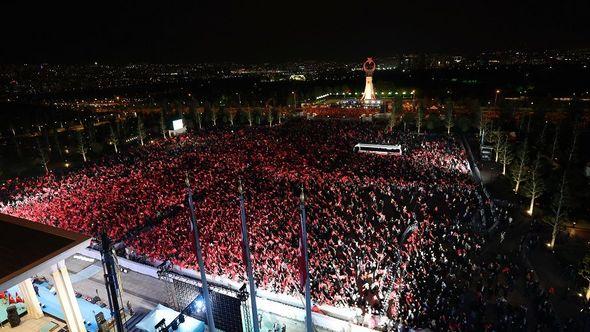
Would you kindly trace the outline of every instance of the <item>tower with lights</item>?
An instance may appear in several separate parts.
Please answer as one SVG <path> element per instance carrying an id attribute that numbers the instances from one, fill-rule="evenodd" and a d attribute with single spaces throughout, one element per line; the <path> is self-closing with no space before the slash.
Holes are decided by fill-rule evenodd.
<path id="1" fill-rule="evenodd" d="M 370 56 L 363 64 L 363 70 L 366 75 L 366 79 L 365 88 L 361 100 L 366 103 L 370 103 L 376 100 L 375 92 L 372 80 L 373 74 L 376 68 L 376 64 Z"/>

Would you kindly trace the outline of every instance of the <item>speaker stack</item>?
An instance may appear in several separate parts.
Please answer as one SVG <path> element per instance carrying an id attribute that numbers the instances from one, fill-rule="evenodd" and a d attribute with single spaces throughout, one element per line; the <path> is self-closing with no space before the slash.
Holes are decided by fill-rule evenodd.
<path id="1" fill-rule="evenodd" d="M 16 306 L 12 305 L 6 308 L 7 315 L 7 319 L 9 323 L 12 328 L 16 327 L 20 325 L 21 319 L 19 315 L 18 314 Z"/>

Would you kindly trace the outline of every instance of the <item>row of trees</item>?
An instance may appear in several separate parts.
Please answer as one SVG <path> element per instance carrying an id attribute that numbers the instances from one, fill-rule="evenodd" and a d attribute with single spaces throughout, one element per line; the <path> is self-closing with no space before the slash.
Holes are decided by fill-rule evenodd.
<path id="1" fill-rule="evenodd" d="M 276 120 L 280 125 L 287 116 L 294 112 L 292 108 L 284 107 L 277 107 L 255 108 L 251 107 L 237 108 L 225 108 L 211 107 L 207 105 L 203 106 L 180 106 L 173 110 L 165 105 L 159 109 L 159 125 L 161 134 L 165 139 L 167 136 L 169 119 L 173 115 L 183 120 L 184 125 L 190 124 L 187 122 L 188 117 L 192 117 L 192 124 L 195 129 L 203 129 L 206 123 L 213 127 L 218 126 L 219 121 L 232 127 L 238 124 L 247 124 L 252 127 L 255 123 L 259 125 L 265 122 L 272 127 Z"/>
<path id="2" fill-rule="evenodd" d="M 528 116 L 527 124 L 521 133 L 504 131 L 500 125 L 494 126 L 490 123 L 486 124 L 488 133 L 486 142 L 493 147 L 495 162 L 501 165 L 502 175 L 509 176 L 512 181 L 514 193 L 528 198 L 526 214 L 533 215 L 539 199 L 546 194 L 550 200 L 550 209 L 543 211 L 544 216 L 542 220 L 551 226 L 552 232 L 550 244 L 551 249 L 555 247 L 558 232 L 566 218 L 570 206 L 569 183 L 570 170 L 574 158 L 578 136 L 578 126 L 574 124 L 572 136 L 568 142 L 564 142 L 566 153 L 558 155 L 560 124 L 552 125 L 545 121 L 536 133 L 536 139 L 531 134 L 531 125 L 532 117 Z M 553 126 L 553 136 L 549 145 L 547 141 L 547 134 L 549 126 Z"/>
<path id="3" fill-rule="evenodd" d="M 67 156 L 72 152 L 77 153 L 83 162 L 88 161 L 90 153 L 97 155 L 104 151 L 105 144 L 113 147 L 114 153 L 120 153 L 121 145 L 135 141 L 142 146 L 146 144 L 147 140 L 154 133 L 160 132 L 163 138 L 168 138 L 169 124 L 175 119 L 182 119 L 185 126 L 189 126 L 199 130 L 209 127 L 216 127 L 221 124 L 233 127 L 240 124 L 249 126 L 266 124 L 270 126 L 281 124 L 288 115 L 294 111 L 288 107 L 246 108 L 221 108 L 205 106 L 188 106 L 178 103 L 173 107 L 166 103 L 163 107 L 136 112 L 132 116 L 121 114 L 107 122 L 96 123 L 94 117 L 90 116 L 78 122 L 69 131 L 62 127 L 39 126 L 39 131 L 33 135 L 33 148 L 36 161 L 46 173 L 50 171 L 50 162 L 64 162 L 68 167 Z M 20 160 L 22 157 L 23 137 L 19 137 L 15 132 L 12 138 L 13 143 Z M 63 143 L 63 133 L 68 134 L 65 138 L 67 142 Z M 72 150 L 67 147 L 75 146 Z"/>
<path id="4" fill-rule="evenodd" d="M 446 131 L 447 135 L 450 135 L 455 125 L 454 103 L 450 100 L 444 104 L 445 113 L 442 117 L 437 114 L 430 114 L 426 120 L 424 105 L 421 102 L 414 106 L 414 115 L 403 114 L 402 101 L 401 99 L 395 99 L 391 107 L 387 128 L 389 131 L 396 127 L 400 121 L 404 122 L 404 128 L 407 121 L 412 121 L 415 125 L 417 134 L 424 132 L 425 121 L 427 129 L 432 130 L 439 126 L 443 126 Z M 462 126 L 461 130 L 465 131 L 468 129 L 465 123 Z"/>
<path id="5" fill-rule="evenodd" d="M 185 125 L 191 125 L 195 128 L 202 129 L 208 124 L 212 127 L 218 126 L 220 121 L 225 125 L 234 126 L 238 124 L 247 124 L 252 127 L 255 123 L 259 125 L 266 123 L 272 127 L 277 121 L 280 125 L 285 118 L 294 112 L 293 108 L 285 107 L 278 107 L 268 106 L 263 108 L 257 107 L 239 107 L 241 108 L 227 107 L 221 108 L 208 105 L 202 106 L 198 106 L 192 101 L 188 103 L 165 103 L 157 109 L 159 116 L 158 120 L 159 130 L 165 139 L 169 129 L 169 125 L 173 119 L 182 119 Z M 148 122 L 153 123 L 152 110 L 142 114 L 136 114 L 137 120 L 137 136 L 143 146 L 146 129 L 144 123 L 144 117 Z"/>
<path id="6" fill-rule="evenodd" d="M 583 133 L 582 112 L 578 109 L 569 110 L 565 108 L 560 115 L 562 121 L 548 121 L 547 113 L 533 111 L 517 120 L 515 124 L 505 123 L 483 123 L 481 132 L 487 132 L 487 141 L 494 149 L 493 161 L 501 165 L 502 175 L 511 179 L 513 193 L 527 199 L 526 210 L 527 214 L 537 217 L 548 226 L 549 236 L 548 247 L 554 251 L 559 243 L 559 234 L 570 224 L 575 227 L 577 218 L 587 218 L 580 213 L 588 188 L 588 182 L 582 178 L 582 163 L 578 163 L 577 154 Z M 590 301 L 590 254 L 586 254 L 581 261 L 578 272 L 579 276 L 587 283 L 585 289 L 585 298 Z M 536 209 L 540 201 L 542 208 Z"/>

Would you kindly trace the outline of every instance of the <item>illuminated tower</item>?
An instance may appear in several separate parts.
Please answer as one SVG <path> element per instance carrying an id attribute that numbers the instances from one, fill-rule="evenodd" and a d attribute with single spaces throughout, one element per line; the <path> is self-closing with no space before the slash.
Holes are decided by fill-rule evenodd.
<path id="1" fill-rule="evenodd" d="M 376 68 L 376 64 L 370 56 L 363 64 L 363 69 L 366 74 L 366 82 L 364 91 L 361 100 L 364 101 L 371 101 L 376 100 L 375 93 L 372 80 L 373 73 Z"/>

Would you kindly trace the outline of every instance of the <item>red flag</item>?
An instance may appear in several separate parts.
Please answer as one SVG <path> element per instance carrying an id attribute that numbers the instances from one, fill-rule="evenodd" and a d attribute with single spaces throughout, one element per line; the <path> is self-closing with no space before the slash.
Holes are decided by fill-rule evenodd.
<path id="1" fill-rule="evenodd" d="M 303 235 L 302 230 L 300 227 L 299 248 L 299 253 L 300 251 L 299 260 L 299 277 L 301 291 L 305 290 L 306 279 L 307 275 L 306 272 L 305 251 L 303 243 Z"/>

